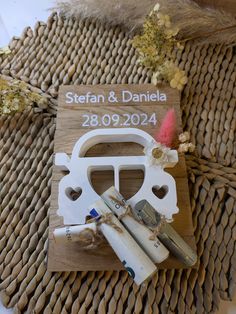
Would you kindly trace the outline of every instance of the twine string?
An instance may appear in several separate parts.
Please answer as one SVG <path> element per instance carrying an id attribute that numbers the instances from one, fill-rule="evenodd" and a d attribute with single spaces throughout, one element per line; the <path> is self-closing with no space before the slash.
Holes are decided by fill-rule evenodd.
<path id="1" fill-rule="evenodd" d="M 139 224 L 144 225 L 147 227 L 148 227 L 143 221 L 143 220 L 138 219 L 133 213 L 132 207 L 124 201 L 123 200 L 121 201 L 117 199 L 112 195 L 109 195 L 110 199 L 117 203 L 119 205 L 125 208 L 125 212 L 119 215 L 118 219 L 121 220 L 125 217 L 128 216 L 129 216 L 136 220 Z M 162 215 L 161 214 L 161 218 L 156 227 L 148 230 L 152 231 L 152 235 L 148 238 L 154 242 L 156 238 L 160 232 L 166 221 L 165 217 Z"/>
<path id="2" fill-rule="evenodd" d="M 102 215 L 98 218 L 100 219 L 94 218 L 91 220 L 96 223 L 97 228 L 99 229 L 100 225 L 104 223 L 110 226 L 120 233 L 122 233 L 123 232 L 121 228 L 115 223 L 114 224 L 112 217 L 113 219 L 114 214 L 112 213 L 107 213 Z"/>
<path id="3" fill-rule="evenodd" d="M 98 247 L 102 240 L 102 234 L 99 232 L 93 230 L 88 227 L 79 233 L 79 236 L 78 234 L 79 241 L 78 241 L 83 248 L 84 249 L 93 249 L 97 247 Z"/>
<path id="4" fill-rule="evenodd" d="M 102 233 L 100 229 L 101 224 L 105 223 L 115 229 L 117 232 L 122 233 L 122 229 L 113 222 L 113 213 L 107 213 L 98 217 L 92 218 L 87 221 L 87 224 L 91 223 L 95 223 L 96 227 L 95 231 L 88 227 L 79 233 L 78 238 L 79 236 L 79 241 L 78 241 L 83 248 L 84 249 L 93 249 L 99 246 L 103 241 L 103 237 Z"/>
<path id="5" fill-rule="evenodd" d="M 124 201 L 123 200 L 121 201 L 115 198 L 114 196 L 110 195 L 109 196 L 111 200 L 112 200 L 122 207 L 125 208 L 125 212 L 119 215 L 118 219 L 121 220 L 126 216 L 129 215 L 129 216 L 134 217 L 132 213 L 132 210 L 131 206 Z"/>
<path id="6" fill-rule="evenodd" d="M 101 225 L 105 223 L 115 229 L 117 232 L 122 233 L 122 229 L 113 221 L 114 213 L 107 213 L 100 216 L 92 218 L 87 221 L 87 223 L 96 223 L 96 231 L 89 228 L 84 229 L 79 235 L 80 242 L 83 246 L 83 248 L 89 249 L 95 247 L 97 243 L 101 242 L 102 234 L 100 228 Z M 136 220 L 140 224 L 146 226 L 144 222 L 136 217 L 133 213 L 132 208 L 130 205 L 123 201 L 118 200 L 114 196 L 110 196 L 110 199 L 114 201 L 125 209 L 123 213 L 119 215 L 118 219 L 121 220 L 125 217 L 129 216 Z M 165 217 L 162 215 L 160 220 L 155 228 L 149 229 L 152 233 L 149 238 L 152 242 L 156 239 L 161 229 L 166 222 Z"/>

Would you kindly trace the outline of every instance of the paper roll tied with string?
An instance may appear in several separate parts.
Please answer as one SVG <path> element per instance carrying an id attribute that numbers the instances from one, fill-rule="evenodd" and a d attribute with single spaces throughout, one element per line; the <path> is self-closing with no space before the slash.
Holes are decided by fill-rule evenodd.
<path id="1" fill-rule="evenodd" d="M 139 246 L 128 232 L 103 201 L 104 200 L 99 200 L 89 208 L 89 212 L 94 218 L 98 218 L 96 222 L 76 226 L 72 226 L 54 230 L 54 237 L 56 241 L 61 243 L 72 242 L 79 240 L 85 236 L 85 232 L 96 233 L 98 228 L 104 236 L 122 263 L 125 268 L 132 277 L 136 284 L 139 285 L 155 273 L 157 269 L 155 265 L 145 252 Z"/>

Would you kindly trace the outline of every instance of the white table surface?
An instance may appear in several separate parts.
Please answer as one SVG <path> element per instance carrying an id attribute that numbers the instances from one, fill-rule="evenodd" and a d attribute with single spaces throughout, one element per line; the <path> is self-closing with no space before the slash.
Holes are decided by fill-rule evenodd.
<path id="1" fill-rule="evenodd" d="M 34 28 L 35 23 L 40 20 L 42 21 L 46 21 L 51 12 L 47 10 L 54 6 L 55 1 L 51 0 L 40 0 L 36 1 L 30 0 L 0 0 L 0 47 L 6 46 L 10 40 L 14 36 L 20 36 L 22 32 L 26 26 L 30 26 Z"/>

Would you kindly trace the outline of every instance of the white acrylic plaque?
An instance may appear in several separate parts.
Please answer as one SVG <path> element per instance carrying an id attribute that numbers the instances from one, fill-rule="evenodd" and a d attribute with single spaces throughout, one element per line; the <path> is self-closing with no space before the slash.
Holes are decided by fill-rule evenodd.
<path id="1" fill-rule="evenodd" d="M 84 157 L 89 148 L 99 143 L 114 142 L 134 142 L 146 147 L 150 146 L 154 141 L 153 137 L 144 131 L 134 128 L 112 128 L 108 129 L 98 129 L 90 131 L 83 135 L 76 143 L 73 149 L 71 159 L 66 153 L 56 153 L 55 160 L 55 164 L 62 170 L 68 170 L 69 174 L 65 175 L 61 180 L 59 184 L 58 209 L 58 215 L 63 216 L 65 225 L 81 224 L 85 223 L 86 216 L 89 215 L 88 210 L 90 205 L 101 198 L 94 190 L 91 184 L 90 175 L 92 171 L 103 170 L 114 170 L 114 186 L 119 192 L 119 174 L 121 170 L 131 170 L 142 169 L 144 172 L 144 181 L 139 191 L 131 198 L 127 201 L 132 207 L 141 200 L 145 199 L 160 213 L 170 220 L 172 219 L 172 215 L 178 212 L 176 186 L 174 178 L 163 170 L 168 167 L 174 167 L 178 161 L 178 154 L 176 150 L 170 150 L 168 154 L 168 162 L 161 165 L 151 165 L 147 156 L 123 156 L 101 157 Z M 163 186 L 167 187 L 167 193 L 163 198 L 159 198 L 152 192 L 153 188 Z M 81 193 L 78 199 L 74 200 L 70 197 L 70 190 L 74 190 Z"/>

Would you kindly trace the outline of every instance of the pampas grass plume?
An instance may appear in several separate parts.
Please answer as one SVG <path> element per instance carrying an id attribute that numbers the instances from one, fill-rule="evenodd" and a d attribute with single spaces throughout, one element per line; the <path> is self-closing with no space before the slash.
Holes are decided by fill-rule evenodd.
<path id="1" fill-rule="evenodd" d="M 134 0 L 55 0 L 56 3 L 53 9 L 58 10 L 68 17 L 94 18 L 112 25 L 121 25 L 130 31 L 139 30 L 144 22 L 145 18 L 153 8 L 157 2 L 160 4 L 160 12 L 169 16 L 173 27 L 179 29 L 178 39 L 186 41 L 190 40 L 194 40 L 199 44 L 209 43 L 218 44 L 226 43 L 227 44 L 235 43 L 236 33 L 236 20 L 234 16 L 221 10 L 217 10 L 212 8 L 200 7 L 195 1 L 189 0 L 144 0 L 140 1 Z"/>
<path id="2" fill-rule="evenodd" d="M 175 138 L 177 130 L 176 116 L 175 111 L 174 109 L 170 109 L 166 114 L 161 124 L 160 128 L 157 133 L 154 137 L 156 141 L 170 148 Z"/>

